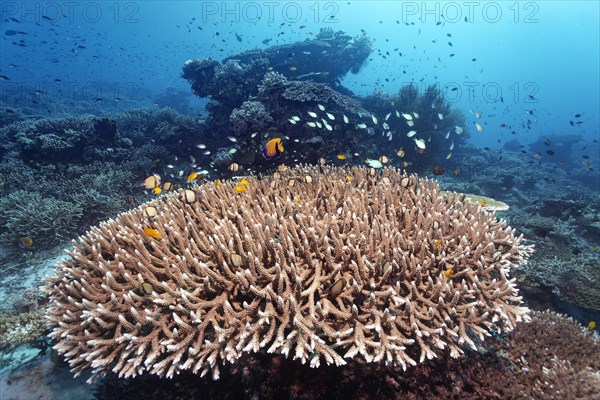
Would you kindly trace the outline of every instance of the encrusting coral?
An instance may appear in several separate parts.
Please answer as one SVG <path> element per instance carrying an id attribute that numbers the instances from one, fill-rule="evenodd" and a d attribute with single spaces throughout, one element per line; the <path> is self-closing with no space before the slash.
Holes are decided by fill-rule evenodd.
<path id="1" fill-rule="evenodd" d="M 484 339 L 491 330 L 510 331 L 518 321 L 528 319 L 527 308 L 521 306 L 514 279 L 509 279 L 510 270 L 527 259 L 533 250 L 506 223 L 457 195 L 440 195 L 437 183 L 391 169 L 343 169 L 322 167 L 292 168 L 269 179 L 251 178 L 247 187 L 234 181 L 218 185 L 210 183 L 163 196 L 99 225 L 73 243 L 69 260 L 62 261 L 44 289 L 51 296 L 47 317 L 58 352 L 64 355 L 76 374 L 92 369 L 91 381 L 110 370 L 125 378 L 147 373 L 170 377 L 183 370 L 219 378 L 219 363 L 234 362 L 245 353 L 262 352 L 282 354 L 317 368 L 321 363 L 343 365 L 351 359 L 405 368 L 447 352 L 453 357 L 461 356 L 464 344 L 477 349 L 475 338 Z"/>

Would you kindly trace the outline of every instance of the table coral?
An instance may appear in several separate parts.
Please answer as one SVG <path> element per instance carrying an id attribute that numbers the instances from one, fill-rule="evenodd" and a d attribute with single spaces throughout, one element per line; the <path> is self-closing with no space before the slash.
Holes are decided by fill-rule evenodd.
<path id="1" fill-rule="evenodd" d="M 57 351 L 65 356 L 76 374 L 92 369 L 92 380 L 111 369 L 124 378 L 147 373 L 170 377 L 185 370 L 218 378 L 221 363 L 235 363 L 244 353 L 261 352 L 278 353 L 314 367 L 324 364 L 343 365 L 352 360 L 407 368 L 442 354 L 459 358 L 466 345 L 474 349 L 493 330 L 508 331 L 527 316 L 509 270 L 527 259 L 532 251 L 505 223 L 458 196 L 440 196 L 437 183 L 386 168 L 377 174 L 366 168 L 341 169 L 333 168 L 297 167 L 269 180 L 251 178 L 245 191 L 236 194 L 235 182 L 185 189 L 145 204 L 97 227 L 73 243 L 69 259 L 61 263 L 45 288 L 51 300 L 47 316 Z"/>

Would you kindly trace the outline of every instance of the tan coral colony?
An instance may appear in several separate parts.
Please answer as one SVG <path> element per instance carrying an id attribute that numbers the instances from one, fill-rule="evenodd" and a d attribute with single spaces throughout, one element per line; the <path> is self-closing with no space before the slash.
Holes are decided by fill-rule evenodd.
<path id="1" fill-rule="evenodd" d="M 97 226 L 77 239 L 44 288 L 52 299 L 47 315 L 56 350 L 66 358 L 76 375 L 91 369 L 91 381 L 111 370 L 125 378 L 147 373 L 170 377 L 183 370 L 219 378 L 219 365 L 235 362 L 245 352 L 279 353 L 315 367 L 323 363 L 342 365 L 353 359 L 404 368 L 438 356 L 460 357 L 466 344 L 472 348 L 492 330 L 507 331 L 528 316 L 509 271 L 527 259 L 533 250 L 503 220 L 456 195 L 441 194 L 437 183 L 392 169 L 341 168 L 301 166 L 267 178 L 251 178 L 246 192 L 237 193 L 234 180 L 218 186 L 211 182 L 167 194 Z"/>

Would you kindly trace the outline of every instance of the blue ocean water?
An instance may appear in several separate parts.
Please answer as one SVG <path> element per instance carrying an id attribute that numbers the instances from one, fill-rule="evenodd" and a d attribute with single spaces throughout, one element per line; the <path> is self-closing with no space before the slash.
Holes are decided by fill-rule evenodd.
<path id="1" fill-rule="evenodd" d="M 91 2 L 79 4 L 32 2 L 7 2 L 3 4 L 1 72 L 11 80 L 2 82 L 4 96 L 18 91 L 24 103 L 31 100 L 30 89 L 45 91 L 39 100 L 52 104 L 76 96 L 124 99 L 121 108 L 142 104 L 168 87 L 187 91 L 189 86 L 180 76 L 182 62 L 193 57 L 223 58 L 248 49 L 265 47 L 265 39 L 271 45 L 308 39 L 323 26 L 357 35 L 363 30 L 374 39 L 375 51 L 359 74 L 345 76 L 343 83 L 358 94 L 366 95 L 376 88 L 393 94 L 399 86 L 415 82 L 421 85 L 435 84 L 459 91 L 448 91 L 446 98 L 462 110 L 477 109 L 486 116 L 485 122 L 491 129 L 484 135 L 473 135 L 472 140 L 477 145 L 498 146 L 497 138 L 503 141 L 515 138 L 496 128 L 502 123 L 518 126 L 528 119 L 535 121 L 531 130 L 517 132 L 520 141 L 533 142 L 543 135 L 576 133 L 590 139 L 598 136 L 598 5 L 595 1 L 510 3 L 480 2 L 464 4 L 453 2 L 430 3 L 381 1 L 365 2 L 245 2 L 182 2 L 165 4 L 161 2 Z M 585 124 L 574 127 L 569 125 L 575 114 L 581 114 Z M 5 31 L 22 32 L 10 36 Z"/>
<path id="2" fill-rule="evenodd" d="M 600 3 L 593 1 L 482 1 L 464 2 L 442 1 L 84 1 L 80 2 L 3 1 L 0 6 L 0 157 L 2 176 L 0 180 L 1 294 L 7 305 L 2 310 L 9 320 L 19 313 L 43 310 L 47 302 L 37 290 L 51 271 L 63 248 L 98 223 L 154 198 L 154 194 L 143 190 L 143 180 L 150 175 L 170 176 L 183 188 L 189 172 L 204 170 L 210 172 L 208 181 L 231 178 L 234 162 L 251 171 L 264 172 L 265 163 L 257 146 L 239 139 L 244 135 L 219 122 L 220 112 L 229 122 L 229 112 L 246 100 L 254 100 L 255 93 L 224 112 L 213 98 L 193 95 L 190 82 L 182 77 L 184 63 L 191 59 L 211 59 L 219 61 L 255 49 L 281 48 L 279 58 L 296 58 L 294 45 L 317 38 L 322 31 L 344 32 L 354 38 L 369 37 L 373 48 L 356 73 L 345 71 L 336 79 L 334 88 L 361 101 L 369 112 L 378 117 L 377 127 L 387 120 L 386 113 L 413 113 L 418 110 L 399 109 L 391 99 L 404 87 L 416 87 L 422 95 L 433 84 L 452 111 L 463 115 L 447 130 L 453 134 L 450 151 L 446 142 L 425 162 L 395 158 L 392 165 L 439 180 L 442 189 L 487 196 L 508 203 L 511 208 L 501 216 L 537 246 L 532 265 L 519 279 L 527 305 L 536 310 L 548 308 L 568 314 L 584 327 L 600 318 L 596 288 L 600 288 L 600 71 Z M 19 343 L 0 342 L 2 377 L 0 398 L 28 399 L 41 392 L 53 399 L 91 395 L 84 383 L 64 384 L 65 368 L 55 375 L 51 365 L 60 365 L 59 359 L 40 359 L 36 349 L 54 344 L 35 335 Z M 328 160 L 348 156 L 347 165 L 364 165 L 364 159 L 392 158 L 407 145 L 373 142 L 367 155 L 351 146 L 348 138 L 331 137 L 319 149 Z M 44 140 L 69 141 L 67 131 L 54 126 L 83 128 L 91 116 L 116 121 L 113 136 L 130 140 L 127 146 L 115 139 L 99 140 L 102 129 L 74 144 L 48 144 Z M 55 216 L 66 227 L 56 234 L 54 225 L 33 220 L 44 197 L 64 202 Z M 291 111 L 268 126 L 284 137 L 297 128 Z M 48 385 L 28 392 L 27 369 L 43 375 Z M 290 63 L 282 73 L 292 80 L 315 66 Z M 299 146 L 293 157 L 284 151 L 285 164 L 315 161 L 320 154 L 303 157 Z M 80 191 L 93 192 L 93 200 L 74 200 Z M 245 164 L 234 154 L 260 154 Z M 430 139 L 438 130 L 437 123 L 425 128 Z M 454 125 L 462 125 L 467 134 L 455 137 Z M 79 207 L 67 218 L 66 203 Z M 145 121 L 150 126 L 138 131 L 134 125 Z M 35 135 L 58 135 L 35 142 Z M 231 152 L 220 165 L 217 154 Z M 321 55 L 306 53 L 318 65 Z M 363 100 L 376 93 L 380 100 Z"/>

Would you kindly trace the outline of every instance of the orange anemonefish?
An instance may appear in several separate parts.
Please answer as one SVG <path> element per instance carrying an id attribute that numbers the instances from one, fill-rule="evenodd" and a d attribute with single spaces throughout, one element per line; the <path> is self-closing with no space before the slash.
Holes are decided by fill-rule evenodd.
<path id="1" fill-rule="evenodd" d="M 279 158 L 283 152 L 284 149 L 282 145 L 282 140 L 278 137 L 267 142 L 263 147 L 263 155 L 267 160 L 271 160 Z"/>

